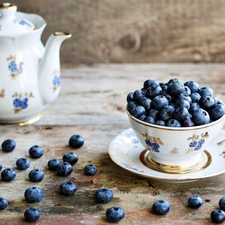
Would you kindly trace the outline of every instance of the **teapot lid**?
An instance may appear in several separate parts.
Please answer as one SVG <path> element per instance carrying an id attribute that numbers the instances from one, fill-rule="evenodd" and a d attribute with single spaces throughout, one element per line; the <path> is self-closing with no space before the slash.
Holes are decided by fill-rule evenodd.
<path id="1" fill-rule="evenodd" d="M 11 3 L 4 3 L 0 5 L 0 36 L 12 36 L 24 34 L 34 30 L 35 27 L 33 23 L 21 17 L 22 14 L 16 14 L 17 8 L 17 6 Z"/>

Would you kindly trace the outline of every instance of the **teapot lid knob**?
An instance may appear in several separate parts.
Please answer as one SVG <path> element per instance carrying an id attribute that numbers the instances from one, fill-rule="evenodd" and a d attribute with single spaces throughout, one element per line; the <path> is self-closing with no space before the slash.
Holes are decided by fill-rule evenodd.
<path id="1" fill-rule="evenodd" d="M 17 12 L 17 6 L 14 4 L 6 2 L 7 3 L 4 3 L 0 4 L 0 36 L 17 35 L 24 34 L 30 31 L 34 30 L 34 24 L 31 22 L 23 18 L 22 16 L 25 15 L 25 14 Z"/>

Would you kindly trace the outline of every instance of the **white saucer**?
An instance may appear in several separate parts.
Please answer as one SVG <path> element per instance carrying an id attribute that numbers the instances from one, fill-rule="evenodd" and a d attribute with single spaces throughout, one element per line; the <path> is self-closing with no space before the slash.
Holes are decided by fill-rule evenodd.
<path id="1" fill-rule="evenodd" d="M 137 139 L 133 130 L 130 128 L 125 130 L 120 133 L 113 139 L 109 145 L 108 152 L 112 160 L 118 165 L 126 170 L 139 175 L 145 177 L 162 181 L 167 182 L 174 182 L 178 183 L 195 181 L 200 179 L 212 177 L 221 174 L 225 172 L 225 151 L 223 141 L 221 142 L 216 141 L 210 145 L 210 149 L 207 149 L 205 152 L 208 158 L 208 164 L 200 169 L 196 171 L 190 173 L 178 174 L 168 173 L 162 172 L 155 170 L 148 165 L 147 156 L 147 152 Z M 225 139 L 225 132 L 223 129 L 219 134 L 220 140 Z"/>

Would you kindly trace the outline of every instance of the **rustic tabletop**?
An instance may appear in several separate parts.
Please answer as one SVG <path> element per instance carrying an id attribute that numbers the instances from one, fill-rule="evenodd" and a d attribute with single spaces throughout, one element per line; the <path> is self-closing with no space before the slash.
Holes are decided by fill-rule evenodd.
<path id="1" fill-rule="evenodd" d="M 4 211 L 0 212 L 0 224 L 26 224 L 23 215 L 27 207 L 37 207 L 41 213 L 41 217 L 35 224 L 99 224 L 108 224 L 105 214 L 107 208 L 117 205 L 123 208 L 125 212 L 125 218 L 118 223 L 122 225 L 137 224 L 211 224 L 210 215 L 211 211 L 218 208 L 218 200 L 225 195 L 224 185 L 225 181 L 225 174 L 197 180 L 193 182 L 177 183 L 169 183 L 143 177 L 138 174 L 130 172 L 120 167 L 112 161 L 108 153 L 109 143 L 121 132 L 130 127 L 125 110 L 127 93 L 140 88 L 146 79 L 154 79 L 160 81 L 167 81 L 173 77 L 178 77 L 181 81 L 194 80 L 203 86 L 209 86 L 215 90 L 215 95 L 224 101 L 225 97 L 224 87 L 225 83 L 225 66 L 220 64 L 135 64 L 110 65 L 104 64 L 87 66 L 83 65 L 73 67 L 66 65 L 62 66 L 61 92 L 57 100 L 46 109 L 41 119 L 33 124 L 24 126 L 12 125 L 0 125 L 1 136 L 0 142 L 10 138 L 16 140 L 17 148 L 11 153 L 0 152 L 0 156 L 3 168 L 14 167 L 17 173 L 16 179 L 10 182 L 0 181 L 0 197 L 4 197 L 9 200 L 9 205 Z M 63 152 L 73 151 L 78 155 L 79 159 L 70 176 L 66 177 L 59 177 L 47 168 L 47 161 L 53 158 L 62 159 Z M 20 171 L 15 168 L 15 161 L 20 157 L 29 157 L 28 150 L 32 145 L 41 145 L 46 153 L 39 159 L 31 159 L 31 167 L 25 171 Z M 24 198 L 25 189 L 33 186 L 42 187 L 45 195 L 42 201 L 38 203 L 27 203 Z M 110 188 L 114 193 L 114 197 L 111 202 L 104 204 L 97 203 L 94 197 L 95 191 L 101 187 Z M 153 202 L 160 199 L 167 200 L 171 206 L 170 212 L 164 216 L 155 216 L 151 209 Z M 59 194 L 59 186 L 66 178 L 75 182 L 77 186 L 77 192 L 72 196 L 67 197 Z M 28 180 L 28 172 L 35 167 L 43 170 L 45 174 L 45 179 L 37 184 Z M 80 149 L 71 149 L 68 145 L 69 137 L 74 134 L 80 134 L 86 141 Z M 188 198 L 194 194 L 201 195 L 204 203 L 200 209 L 190 209 L 187 205 Z M 99 170 L 95 176 L 86 176 L 82 170 L 89 163 L 95 164 Z"/>

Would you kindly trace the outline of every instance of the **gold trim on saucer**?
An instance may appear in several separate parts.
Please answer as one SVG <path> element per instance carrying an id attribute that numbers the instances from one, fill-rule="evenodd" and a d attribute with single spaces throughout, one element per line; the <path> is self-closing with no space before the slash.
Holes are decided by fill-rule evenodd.
<path id="1" fill-rule="evenodd" d="M 42 112 L 40 113 L 34 117 L 26 121 L 20 122 L 18 124 L 19 126 L 23 126 L 35 123 L 36 122 L 43 116 L 44 112 Z"/>
<path id="2" fill-rule="evenodd" d="M 164 165 L 161 167 L 162 164 L 158 163 L 154 164 L 152 164 L 153 160 L 151 159 L 151 162 L 148 158 L 148 157 L 150 158 L 148 155 L 149 150 L 145 149 L 140 154 L 140 160 L 143 165 L 151 169 L 152 170 L 164 173 L 171 174 L 186 174 L 195 172 L 203 170 L 208 167 L 211 163 L 212 161 L 212 157 L 210 153 L 208 151 L 204 150 L 204 154 L 206 155 L 207 159 L 205 163 L 202 166 L 198 167 L 200 164 L 201 163 L 196 163 L 198 164 L 193 166 L 195 167 L 191 167 L 184 169 L 178 170 L 177 168 L 175 172 L 175 167 L 168 165 Z"/>

